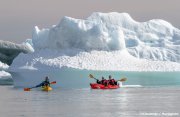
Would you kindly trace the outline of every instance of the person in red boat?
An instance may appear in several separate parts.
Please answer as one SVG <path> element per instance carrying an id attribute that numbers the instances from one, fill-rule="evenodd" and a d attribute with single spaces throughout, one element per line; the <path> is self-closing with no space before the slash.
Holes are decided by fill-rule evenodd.
<path id="1" fill-rule="evenodd" d="M 117 85 L 117 81 L 114 80 L 110 74 L 109 77 L 108 84 L 111 85 Z"/>
<path id="2" fill-rule="evenodd" d="M 97 84 L 101 84 L 107 86 L 108 84 L 108 80 L 106 80 L 102 75 L 102 80 L 101 81 L 97 80 Z"/>

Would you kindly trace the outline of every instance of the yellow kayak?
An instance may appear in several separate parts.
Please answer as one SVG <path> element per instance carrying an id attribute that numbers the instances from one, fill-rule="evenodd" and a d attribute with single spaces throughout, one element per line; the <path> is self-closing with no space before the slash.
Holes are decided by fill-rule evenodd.
<path id="1" fill-rule="evenodd" d="M 53 89 L 49 86 L 43 86 L 41 90 L 44 91 L 51 91 Z"/>

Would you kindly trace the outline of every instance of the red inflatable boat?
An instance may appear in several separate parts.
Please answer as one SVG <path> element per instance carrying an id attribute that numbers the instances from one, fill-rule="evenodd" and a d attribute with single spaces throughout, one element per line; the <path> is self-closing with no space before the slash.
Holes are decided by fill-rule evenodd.
<path id="1" fill-rule="evenodd" d="M 90 83 L 91 88 L 94 89 L 115 89 L 120 88 L 119 85 L 111 85 L 105 86 L 101 84 L 94 83 Z"/>

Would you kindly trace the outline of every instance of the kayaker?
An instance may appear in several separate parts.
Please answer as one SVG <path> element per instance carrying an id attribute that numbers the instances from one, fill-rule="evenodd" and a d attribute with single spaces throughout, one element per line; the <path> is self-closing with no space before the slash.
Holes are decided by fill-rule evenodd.
<path id="1" fill-rule="evenodd" d="M 103 76 L 102 79 L 100 82 L 101 84 L 107 86 L 108 84 L 108 82 Z"/>
<path id="2" fill-rule="evenodd" d="M 109 75 L 109 77 L 108 84 L 113 85 L 117 85 L 117 82 L 113 79 L 111 75 Z"/>
<path id="3" fill-rule="evenodd" d="M 35 87 L 47 86 L 50 86 L 50 84 L 48 76 L 46 76 L 45 79 L 45 81 L 44 81 Z"/>

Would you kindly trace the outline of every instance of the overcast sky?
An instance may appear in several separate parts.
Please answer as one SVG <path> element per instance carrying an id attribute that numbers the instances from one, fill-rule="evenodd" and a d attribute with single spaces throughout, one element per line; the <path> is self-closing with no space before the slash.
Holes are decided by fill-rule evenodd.
<path id="1" fill-rule="evenodd" d="M 13 42 L 20 43 L 24 41 L 28 38 L 31 38 L 32 28 L 36 25 L 41 28 L 47 28 L 52 26 L 50 25 L 58 24 L 60 20 L 63 16 L 68 16 L 76 18 L 80 18 L 82 19 L 86 18 L 94 12 L 126 12 L 130 14 L 132 18 L 138 21 L 145 21 L 153 19 L 163 19 L 169 22 L 175 26 L 175 27 L 180 28 L 180 0 L 0 0 L 0 40 L 12 41 Z"/>

